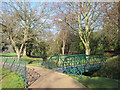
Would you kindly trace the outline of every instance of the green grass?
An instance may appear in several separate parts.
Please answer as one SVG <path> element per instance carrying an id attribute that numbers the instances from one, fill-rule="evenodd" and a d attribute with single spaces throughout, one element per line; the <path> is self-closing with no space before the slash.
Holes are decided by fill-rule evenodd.
<path id="1" fill-rule="evenodd" d="M 0 53 L 0 57 L 8 57 L 17 56 L 17 54 L 15 53 Z"/>
<path id="2" fill-rule="evenodd" d="M 86 76 L 82 76 L 82 79 L 80 79 L 80 78 L 76 76 L 72 76 L 73 78 L 77 80 L 88 88 L 118 88 L 118 85 L 120 85 L 120 82 L 117 81 L 112 79 L 101 77 L 92 77 Z"/>
<path id="3" fill-rule="evenodd" d="M 0 73 L 0 76 L 3 75 L 1 76 L 8 75 L 10 71 L 9 69 L 3 69 L 3 67 Z"/>
<path id="4" fill-rule="evenodd" d="M 41 61 L 42 63 L 43 59 L 42 58 L 32 58 L 33 57 L 23 56 L 23 57 L 21 57 L 22 60 L 26 61 L 26 63 L 27 65 L 32 65 L 32 66 L 40 66 L 38 64 L 39 61 Z M 30 61 L 33 61 L 32 63 L 28 64 Z M 34 61 L 33 60 L 34 60 Z"/>
<path id="5" fill-rule="evenodd" d="M 119 68 L 120 62 L 120 55 L 116 56 L 109 58 L 109 60 L 103 65 L 101 69 L 94 73 L 93 76 L 98 76 L 110 78 L 115 79 L 120 81 L 120 76 L 119 78 L 120 72 Z"/>
<path id="6" fill-rule="evenodd" d="M 24 82 L 22 81 L 22 77 L 20 77 L 19 78 L 18 73 L 14 72 L 10 72 L 10 70 L 6 69 L 2 69 L 2 73 L 0 73 L 0 77 L 1 76 L 5 77 L 3 78 L 1 84 L 2 82 L 2 88 L 24 88 Z"/>
<path id="7" fill-rule="evenodd" d="M 41 58 L 34 58 L 26 56 L 22 56 L 21 59 L 29 61 L 34 60 L 38 61 L 39 60 L 44 60 Z"/>
<path id="8" fill-rule="evenodd" d="M 42 58 L 32 58 L 33 57 L 23 56 L 21 57 L 22 60 L 26 61 L 26 64 L 31 66 L 40 66 L 40 65 L 38 65 L 38 62 L 42 62 L 43 60 Z M 9 58 L 9 57 L 16 56 L 17 54 L 16 53 L 0 53 L 0 56 L 2 56 L 2 57 L 8 57 Z M 9 59 L 9 62 L 12 61 L 12 58 Z M 29 62 L 33 61 L 32 63 L 28 64 Z M 4 61 L 4 58 L 1 60 Z M 17 57 L 14 57 L 14 58 L 17 58 Z M 41 67 L 44 67 L 44 66 L 41 66 Z M 11 59 L 11 60 L 10 59 Z"/>
<path id="9" fill-rule="evenodd" d="M 42 58 L 32 58 L 33 57 L 23 56 L 21 57 L 22 60 L 26 61 L 26 63 L 27 65 L 38 66 L 38 61 L 42 61 L 43 59 Z M 12 56 L 17 56 L 17 54 L 16 53 L 0 53 L 0 57 L 12 57 Z M 28 64 L 30 61 L 33 61 L 31 64 Z M 14 57 L 14 58 L 17 58 L 17 57 Z M 34 60 L 34 61 L 33 60 Z"/>

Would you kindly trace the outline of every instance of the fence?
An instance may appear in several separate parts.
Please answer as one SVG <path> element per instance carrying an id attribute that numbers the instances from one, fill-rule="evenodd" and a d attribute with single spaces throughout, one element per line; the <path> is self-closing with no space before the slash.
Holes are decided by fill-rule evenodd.
<path id="1" fill-rule="evenodd" d="M 3 68 L 11 69 L 9 70 L 12 71 L 19 73 L 19 76 L 23 78 L 24 84 L 26 88 L 27 83 L 26 76 L 26 62 L 21 60 L 19 60 L 16 58 L 10 58 L 4 57 L 0 57 L 0 62 Z"/>
<path id="2" fill-rule="evenodd" d="M 76 54 L 72 55 L 57 55 L 51 56 L 47 62 L 46 63 L 46 67 L 48 68 L 56 71 L 65 73 L 70 74 L 75 74 L 75 75 L 77 74 L 82 75 L 83 72 L 86 72 L 100 69 L 103 65 L 105 63 L 106 63 L 108 57 L 105 56 L 100 54 L 94 55 L 77 54 Z"/>
<path id="3" fill-rule="evenodd" d="M 55 68 L 62 68 L 64 59 L 69 56 L 74 56 L 83 55 L 84 57 L 84 54 L 75 54 L 71 55 L 55 55 L 50 57 L 48 61 L 46 66 L 48 66 L 46 67 L 50 69 Z"/>
<path id="4" fill-rule="evenodd" d="M 96 70 L 100 69 L 102 65 L 106 62 L 106 57 L 102 55 L 85 55 L 87 56 L 83 55 L 80 55 L 76 56 L 69 56 L 64 59 L 63 63 L 63 67 L 62 68 L 63 72 L 67 73 L 78 74 L 82 74 L 84 72 L 93 71 L 91 70 Z"/>
<path id="5" fill-rule="evenodd" d="M 19 61 L 17 58 L 4 57 L 0 57 L 0 66 L 1 64 L 3 68 L 6 68 L 11 70 L 12 71 L 19 73 L 20 77 L 22 77 L 24 82 L 25 88 L 29 86 L 37 80 L 40 76 L 40 74 L 33 70 L 34 69 L 28 68 L 26 66 L 26 62 L 20 59 Z"/>

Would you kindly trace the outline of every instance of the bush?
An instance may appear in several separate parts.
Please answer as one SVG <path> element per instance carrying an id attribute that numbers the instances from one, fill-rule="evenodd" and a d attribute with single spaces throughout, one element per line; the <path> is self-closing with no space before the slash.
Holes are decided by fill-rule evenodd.
<path id="1" fill-rule="evenodd" d="M 119 66 L 120 64 L 120 56 L 116 56 L 111 58 L 109 58 L 111 59 L 107 61 L 109 62 L 106 62 L 100 70 L 93 74 L 93 76 L 98 76 L 110 78 L 120 80 L 120 79 L 119 75 L 120 77 L 120 72 L 118 64 Z"/>

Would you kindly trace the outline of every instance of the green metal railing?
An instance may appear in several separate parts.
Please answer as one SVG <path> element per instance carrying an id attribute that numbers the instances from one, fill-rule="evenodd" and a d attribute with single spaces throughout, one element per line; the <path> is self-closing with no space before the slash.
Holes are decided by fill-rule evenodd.
<path id="1" fill-rule="evenodd" d="M 26 89 L 27 82 L 26 77 L 26 62 L 21 60 L 22 59 L 18 60 L 17 58 L 10 58 L 4 57 L 0 57 L 0 63 L 4 69 L 5 68 L 10 69 L 10 71 L 13 71 L 18 73 L 21 78 L 22 76 L 24 83 Z"/>
<path id="2" fill-rule="evenodd" d="M 57 55 L 51 56 L 47 62 L 47 66 L 46 64 L 47 68 L 51 69 L 54 68 L 62 68 L 63 66 L 63 62 L 66 57 L 71 56 L 75 56 L 80 55 L 84 56 L 84 54 L 74 54 L 72 55 Z"/>
<path id="3" fill-rule="evenodd" d="M 63 68 L 62 66 L 63 73 L 72 74 L 83 74 L 81 73 L 86 72 L 94 70 L 100 69 L 100 68 L 103 64 L 104 63 L 106 62 L 106 57 L 102 55 L 77 55 L 75 56 L 69 56 L 64 59 L 63 64 Z"/>
<path id="4" fill-rule="evenodd" d="M 107 59 L 106 58 L 105 56 L 101 55 L 91 55 L 79 54 L 75 54 L 73 55 L 55 55 L 50 57 L 47 63 L 47 68 L 52 69 L 58 68 L 62 68 L 62 72 L 64 73 L 71 74 L 75 74 L 75 75 L 77 74 L 82 75 L 83 72 L 87 72 L 89 71 L 96 70 L 100 69 L 103 64 L 104 63 L 105 63 Z"/>
<path id="5" fill-rule="evenodd" d="M 48 61 L 47 64 L 48 62 L 48 66 L 46 66 L 50 69 L 55 68 L 61 68 L 62 67 L 62 63 L 65 57 L 67 57 L 67 55 L 53 55 L 55 56 L 51 56 Z"/>

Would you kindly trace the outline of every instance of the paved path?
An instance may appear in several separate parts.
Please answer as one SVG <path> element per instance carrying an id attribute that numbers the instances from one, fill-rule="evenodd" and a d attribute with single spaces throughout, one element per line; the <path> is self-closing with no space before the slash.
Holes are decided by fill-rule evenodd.
<path id="1" fill-rule="evenodd" d="M 38 73 L 40 74 L 40 78 L 37 79 L 34 83 L 29 86 L 29 88 L 87 88 L 85 86 L 80 83 L 69 76 L 65 74 L 53 71 L 54 70 L 51 70 L 39 67 L 31 66 L 26 66 L 29 68 L 33 69 Z M 0 64 L 0 69 L 2 66 L 2 64 Z"/>
<path id="2" fill-rule="evenodd" d="M 30 88 L 86 88 L 86 87 L 77 81 L 67 75 L 53 71 L 48 69 L 38 67 L 30 66 L 26 66 L 29 68 L 34 68 L 34 70 L 40 74 L 40 78 L 33 83 L 33 84 L 28 87 Z"/>

